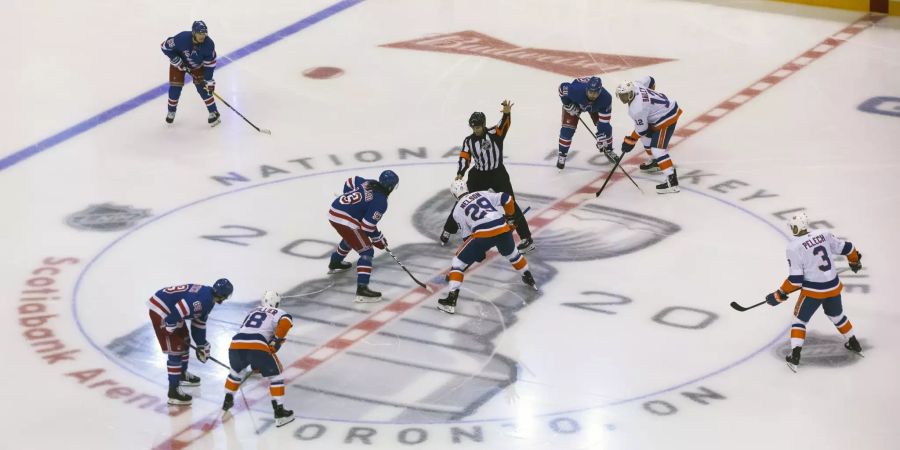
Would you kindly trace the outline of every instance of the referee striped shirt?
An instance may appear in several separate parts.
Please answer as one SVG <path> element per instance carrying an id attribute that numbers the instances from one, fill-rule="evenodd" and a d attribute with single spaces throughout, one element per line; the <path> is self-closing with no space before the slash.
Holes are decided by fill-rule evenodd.
<path id="1" fill-rule="evenodd" d="M 457 175 L 463 176 L 470 167 L 476 171 L 488 171 L 500 168 L 503 164 L 503 141 L 509 129 L 511 121 L 509 112 L 502 115 L 498 125 L 487 130 L 483 137 L 478 137 L 472 134 L 464 139 L 459 156 Z"/>

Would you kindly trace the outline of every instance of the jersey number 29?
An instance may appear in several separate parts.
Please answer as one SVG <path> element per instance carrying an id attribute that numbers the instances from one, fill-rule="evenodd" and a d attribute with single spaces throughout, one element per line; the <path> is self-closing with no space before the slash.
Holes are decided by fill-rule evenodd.
<path id="1" fill-rule="evenodd" d="M 474 202 L 466 206 L 464 210 L 465 214 L 476 221 L 483 219 L 487 212 L 492 212 L 496 210 L 487 198 L 481 197 Z"/>

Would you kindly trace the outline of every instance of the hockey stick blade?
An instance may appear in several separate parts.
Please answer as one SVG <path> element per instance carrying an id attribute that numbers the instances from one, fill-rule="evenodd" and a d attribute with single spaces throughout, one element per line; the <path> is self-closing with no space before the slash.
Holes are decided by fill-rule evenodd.
<path id="1" fill-rule="evenodd" d="M 731 301 L 730 306 L 734 309 L 741 312 L 754 308 L 763 304 L 767 302 L 764 299 L 763 301 L 753 305 L 746 307 L 740 305 L 736 302 L 732 302 Z"/>

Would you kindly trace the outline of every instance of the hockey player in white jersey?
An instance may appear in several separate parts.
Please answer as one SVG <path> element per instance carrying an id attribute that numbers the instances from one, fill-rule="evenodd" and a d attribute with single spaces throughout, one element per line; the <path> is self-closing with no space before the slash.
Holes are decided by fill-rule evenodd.
<path id="1" fill-rule="evenodd" d="M 446 298 L 439 299 L 438 309 L 454 315 L 460 287 L 463 281 L 465 269 L 472 264 L 483 260 L 487 251 L 494 247 L 505 257 L 520 274 L 523 282 L 537 290 L 534 278 L 529 270 L 526 258 L 516 248 L 512 233 L 514 226 L 514 200 L 509 194 L 480 191 L 469 193 L 466 183 L 462 180 L 453 180 L 450 190 L 457 199 L 452 214 L 453 221 L 448 224 L 457 224 L 457 229 L 448 229 L 446 224 L 444 231 L 451 234 L 459 231 L 466 239 L 452 260 L 451 269 L 448 275 L 449 283 L 449 292 Z"/>
<path id="2" fill-rule="evenodd" d="M 799 363 L 802 348 L 806 335 L 806 325 L 820 306 L 841 334 L 848 339 L 844 345 L 848 350 L 859 353 L 863 350 L 854 334 L 852 324 L 843 312 L 841 297 L 842 285 L 835 269 L 834 258 L 836 254 L 846 255 L 851 269 L 855 274 L 862 268 L 861 255 L 851 242 L 842 240 L 827 231 L 808 232 L 808 216 L 802 212 L 793 216 L 789 222 L 794 238 L 788 243 L 786 253 L 789 266 L 789 275 L 778 290 L 766 296 L 767 303 L 775 306 L 786 300 L 789 293 L 800 289 L 800 296 L 794 308 L 794 316 L 790 333 L 792 353 L 785 358 L 793 371 Z"/>
<path id="3" fill-rule="evenodd" d="M 667 176 L 666 182 L 655 186 L 659 194 L 679 192 L 677 174 L 667 150 L 668 145 L 682 111 L 676 102 L 660 92 L 655 91 L 655 80 L 648 75 L 638 80 L 625 82 L 616 87 L 616 95 L 628 108 L 628 112 L 635 125 L 634 131 L 624 139 L 622 146 L 623 155 L 633 149 L 637 141 L 640 140 L 651 159 L 647 162 L 640 165 L 640 169 L 648 172 L 661 171 Z"/>
<path id="4" fill-rule="evenodd" d="M 226 413 L 234 404 L 234 394 L 239 388 L 242 381 L 241 373 L 248 367 L 253 370 L 258 370 L 269 382 L 276 426 L 280 427 L 294 420 L 293 411 L 284 408 L 283 399 L 285 391 L 282 366 L 276 355 L 293 324 L 292 317 L 279 307 L 281 302 L 281 295 L 270 290 L 265 292 L 260 305 L 248 312 L 238 333 L 233 336 L 229 351 L 229 362 L 231 369 L 225 383 L 226 392 L 222 410 Z"/>

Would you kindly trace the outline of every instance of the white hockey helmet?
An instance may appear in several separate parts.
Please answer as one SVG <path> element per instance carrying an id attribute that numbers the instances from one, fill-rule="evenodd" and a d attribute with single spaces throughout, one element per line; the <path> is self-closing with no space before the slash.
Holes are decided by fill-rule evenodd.
<path id="1" fill-rule="evenodd" d="M 282 299 L 281 295 L 277 292 L 272 290 L 266 290 L 262 298 L 261 304 L 266 307 L 275 308 L 279 307 Z"/>
<path id="2" fill-rule="evenodd" d="M 808 228 L 809 224 L 809 220 L 807 214 L 802 211 L 791 217 L 788 223 L 792 231 L 795 236 L 803 234 Z"/>
<path id="3" fill-rule="evenodd" d="M 456 179 L 451 183 L 450 190 L 452 194 L 453 194 L 455 198 L 459 198 L 467 193 L 468 193 L 468 188 L 465 181 L 461 179 Z"/>
<path id="4" fill-rule="evenodd" d="M 633 81 L 625 81 L 618 85 L 615 92 L 620 101 L 628 105 L 633 99 L 635 95 L 635 87 Z"/>

